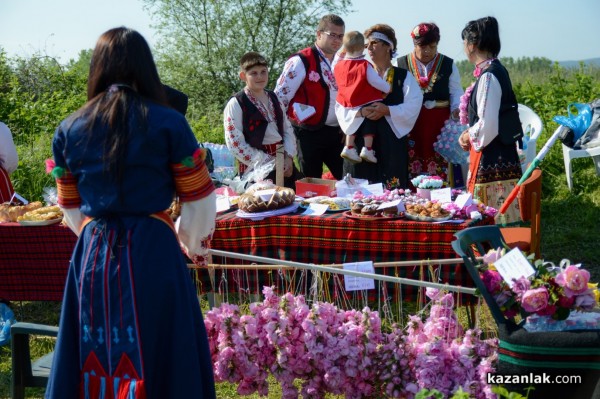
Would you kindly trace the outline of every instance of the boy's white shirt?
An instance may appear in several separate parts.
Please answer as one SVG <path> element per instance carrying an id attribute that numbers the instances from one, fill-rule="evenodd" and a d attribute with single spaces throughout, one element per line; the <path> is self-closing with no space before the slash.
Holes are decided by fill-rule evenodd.
<path id="1" fill-rule="evenodd" d="M 249 145 L 246 141 L 243 132 L 242 119 L 243 121 L 243 112 L 236 98 L 232 97 L 227 104 L 223 112 L 225 141 L 228 148 L 238 161 L 249 166 L 254 164 L 258 161 L 260 163 L 266 162 L 272 158 L 262 151 Z M 283 139 L 285 152 L 294 158 L 297 153 L 296 138 L 292 127 L 285 113 L 284 114 L 284 135 Z M 269 122 L 265 134 L 263 141 L 264 145 L 274 144 L 282 140 L 280 135 L 279 135 L 276 122 Z"/>

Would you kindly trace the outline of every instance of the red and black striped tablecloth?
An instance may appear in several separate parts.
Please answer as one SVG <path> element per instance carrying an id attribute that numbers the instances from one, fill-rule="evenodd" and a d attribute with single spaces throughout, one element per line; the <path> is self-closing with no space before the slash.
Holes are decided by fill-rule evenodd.
<path id="1" fill-rule="evenodd" d="M 77 239 L 70 229 L 60 224 L 45 226 L 22 226 L 16 223 L 5 223 L 0 225 L 0 298 L 13 301 L 58 301 L 62 300 L 65 281 L 72 252 Z"/>
<path id="2" fill-rule="evenodd" d="M 211 248 L 219 250 L 298 262 L 318 264 L 348 263 L 361 261 L 388 262 L 411 260 L 444 259 L 457 257 L 450 245 L 454 233 L 471 225 L 494 223 L 491 219 L 475 223 L 468 221 L 461 224 L 435 224 L 401 219 L 377 222 L 359 221 L 347 218 L 340 213 L 326 214 L 318 217 L 295 214 L 273 217 L 258 221 L 252 221 L 236 217 L 234 212 L 228 212 L 218 217 Z M 15 301 L 60 301 L 72 251 L 77 238 L 68 228 L 60 224 L 45 226 L 22 226 L 16 223 L 0 223 L 0 299 Z M 229 269 L 225 278 L 217 276 L 217 285 L 226 280 L 231 293 L 243 289 L 249 292 L 260 292 L 264 284 L 270 285 L 275 274 L 271 271 L 245 271 L 241 273 Z M 472 281 L 461 265 L 441 265 L 439 281 L 461 286 L 473 286 Z M 423 268 L 389 268 L 376 270 L 387 275 L 411 278 L 423 278 Z M 207 273 L 203 269 L 199 273 L 201 291 L 217 290 L 211 284 Z M 234 260 L 216 258 L 213 263 L 240 263 Z M 409 286 L 407 295 L 413 294 Z"/>
<path id="3" fill-rule="evenodd" d="M 293 214 L 267 218 L 260 221 L 252 221 L 236 217 L 234 211 L 219 216 L 211 248 L 232 252 L 292 261 L 325 265 L 364 261 L 389 262 L 412 260 L 449 259 L 458 257 L 450 246 L 457 231 L 471 226 L 494 223 L 490 218 L 475 222 L 470 220 L 462 223 L 443 223 L 437 224 L 403 219 L 379 221 L 362 221 L 348 218 L 341 213 L 329 213 L 318 217 Z M 263 285 L 271 285 L 277 275 L 265 271 L 249 272 L 238 272 L 229 270 L 225 279 L 216 274 L 216 284 L 221 284 L 226 279 L 230 292 L 238 292 L 240 283 L 244 285 L 243 289 L 259 293 Z M 469 287 L 473 286 L 472 280 L 461 264 L 436 266 L 440 282 Z M 376 271 L 384 274 L 415 279 L 424 278 L 432 280 L 432 276 L 423 276 L 423 268 L 387 267 Z M 231 259 L 213 258 L 214 263 L 232 264 L 242 262 Z M 201 271 L 200 276 L 203 288 L 210 283 L 206 272 Z M 405 295 L 416 296 L 416 288 L 403 287 Z"/>

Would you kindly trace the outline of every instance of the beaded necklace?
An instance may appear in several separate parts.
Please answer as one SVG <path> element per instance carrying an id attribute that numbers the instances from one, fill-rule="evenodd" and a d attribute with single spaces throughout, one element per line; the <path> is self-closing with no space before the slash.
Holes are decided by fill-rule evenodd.
<path id="1" fill-rule="evenodd" d="M 433 65 L 426 77 L 422 75 L 418 67 L 417 60 L 415 54 L 411 53 L 409 65 L 409 69 L 416 79 L 424 94 L 431 92 L 435 83 L 437 79 L 437 76 L 442 64 L 443 56 L 439 53 L 437 53 L 433 61 Z"/>

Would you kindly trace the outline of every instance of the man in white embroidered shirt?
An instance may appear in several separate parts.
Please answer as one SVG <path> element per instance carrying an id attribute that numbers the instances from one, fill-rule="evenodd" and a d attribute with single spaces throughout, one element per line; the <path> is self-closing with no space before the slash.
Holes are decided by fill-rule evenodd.
<path id="1" fill-rule="evenodd" d="M 336 179 L 342 180 L 342 159 L 339 155 L 343 147 L 343 134 L 339 126 L 334 109 L 338 89 L 334 78 L 332 64 L 335 54 L 341 47 L 345 29 L 344 21 L 338 15 L 330 14 L 322 17 L 317 27 L 315 44 L 298 52 L 289 58 L 277 83 L 275 91 L 286 110 L 289 119 L 293 126 L 298 142 L 298 158 L 301 172 L 307 177 L 322 177 L 324 163 Z"/>

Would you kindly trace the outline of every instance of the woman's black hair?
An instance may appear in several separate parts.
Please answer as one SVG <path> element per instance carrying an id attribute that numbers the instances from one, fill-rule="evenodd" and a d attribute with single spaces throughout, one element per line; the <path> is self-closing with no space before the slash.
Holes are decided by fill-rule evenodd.
<path id="1" fill-rule="evenodd" d="M 160 104 L 167 105 L 166 93 L 161 81 L 149 46 L 141 34 L 134 30 L 123 27 L 117 27 L 109 30 L 102 34 L 98 40 L 92 54 L 87 90 L 88 101 L 76 114 L 86 119 L 86 126 L 91 132 L 96 122 L 107 126 L 106 134 L 103 139 L 105 171 L 119 184 L 123 179 L 128 142 L 131 134 L 130 127 L 132 112 L 138 115 L 138 121 L 144 126 L 146 120 L 147 108 L 142 100 L 144 98 Z"/>
<path id="2" fill-rule="evenodd" d="M 467 23 L 461 34 L 462 39 L 467 41 L 467 43 L 473 44 L 481 51 L 491 53 L 493 57 L 497 57 L 499 55 L 501 47 L 498 22 L 494 17 L 489 16 L 487 17 L 478 19 Z"/>

